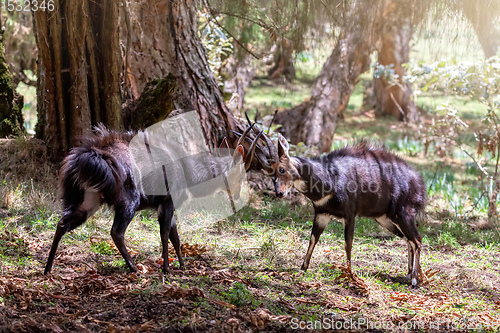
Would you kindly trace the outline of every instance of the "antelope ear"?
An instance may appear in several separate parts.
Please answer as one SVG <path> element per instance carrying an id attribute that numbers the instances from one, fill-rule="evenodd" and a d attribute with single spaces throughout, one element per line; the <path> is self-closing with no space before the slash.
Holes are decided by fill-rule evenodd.
<path id="1" fill-rule="evenodd" d="M 242 145 L 238 145 L 238 146 L 235 151 L 233 156 L 233 160 L 234 164 L 241 162 L 244 158 L 244 149 Z"/>
<path id="2" fill-rule="evenodd" d="M 230 155 L 229 150 L 230 148 L 226 137 L 225 136 L 217 150 L 217 155 L 220 157 L 228 156 Z"/>
<path id="3" fill-rule="evenodd" d="M 289 145 L 285 137 L 280 134 L 278 134 L 278 156 L 281 157 L 282 155 L 289 156 L 288 152 L 289 150 Z"/>

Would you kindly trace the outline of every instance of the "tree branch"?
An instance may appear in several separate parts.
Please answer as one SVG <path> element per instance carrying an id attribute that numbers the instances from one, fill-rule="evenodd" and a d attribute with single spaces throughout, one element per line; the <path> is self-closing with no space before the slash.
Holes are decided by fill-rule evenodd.
<path id="1" fill-rule="evenodd" d="M 205 5 L 209 11 L 210 17 L 213 22 L 220 28 L 226 32 L 241 48 L 247 52 L 256 59 L 260 60 L 261 58 L 256 55 L 252 52 L 246 47 L 224 27 L 219 23 L 215 17 L 214 11 L 209 5 L 207 1 L 206 0 L 204 1 Z M 223 13 L 217 12 L 221 14 L 229 15 L 230 14 Z"/>

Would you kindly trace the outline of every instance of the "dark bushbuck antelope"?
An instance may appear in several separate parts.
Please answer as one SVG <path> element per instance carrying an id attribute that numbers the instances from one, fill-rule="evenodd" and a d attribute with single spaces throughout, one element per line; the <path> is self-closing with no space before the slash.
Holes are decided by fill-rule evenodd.
<path id="1" fill-rule="evenodd" d="M 285 138 L 279 134 L 278 149 L 269 149 L 270 154 L 267 158 L 257 150 L 256 155 L 260 161 L 265 172 L 273 177 L 277 197 L 282 197 L 288 193 L 292 186 L 311 200 L 315 211 L 315 216 L 309 246 L 302 267 L 304 271 L 308 269 L 312 253 L 322 233 L 333 216 L 344 219 L 345 248 L 349 270 L 351 266 L 351 253 L 356 216 L 370 217 L 375 219 L 379 224 L 394 234 L 405 239 L 408 245 L 408 276 L 411 280 L 412 288 L 419 285 L 421 237 L 417 229 L 417 219 L 423 213 L 426 197 L 425 183 L 419 174 L 403 160 L 383 148 L 375 147 L 364 141 L 358 145 L 336 150 L 325 156 L 311 158 L 293 157 L 289 155 L 289 146 Z M 264 142 L 269 143 L 268 139 L 264 136 Z"/>
<path id="2" fill-rule="evenodd" d="M 102 126 L 98 126 L 93 134 L 84 136 L 80 146 L 72 149 L 70 153 L 64 160 L 60 172 L 60 187 L 63 204 L 63 213 L 56 230 L 44 273 L 50 273 L 58 245 L 63 235 L 81 225 L 105 203 L 114 208 L 115 214 L 111 232 L 112 239 L 131 271 L 136 272 L 137 268 L 125 246 L 124 239 L 125 231 L 137 211 L 147 208 L 157 209 L 162 246 L 163 266 L 164 273 L 168 271 L 169 262 L 168 255 L 168 240 L 170 239 L 178 257 L 180 268 L 184 268 L 176 222 L 173 214 L 175 209 L 171 195 L 146 195 L 137 188 L 135 184 L 129 145 L 134 133 L 120 133 L 108 130 Z M 241 144 L 251 129 L 250 126 L 238 141 L 233 155 L 225 156 L 213 156 L 208 153 L 195 156 L 181 162 L 190 165 L 184 172 L 192 184 L 199 184 L 214 178 L 218 175 L 225 174 L 229 188 L 225 188 L 235 196 L 239 195 L 239 179 L 232 179 L 231 167 L 245 158 L 244 169 L 248 169 L 252 161 L 252 156 L 246 154 L 243 145 L 250 150 L 254 151 L 258 136 L 248 148 L 248 142 Z M 189 193 L 193 196 L 202 195 L 198 193 Z"/>

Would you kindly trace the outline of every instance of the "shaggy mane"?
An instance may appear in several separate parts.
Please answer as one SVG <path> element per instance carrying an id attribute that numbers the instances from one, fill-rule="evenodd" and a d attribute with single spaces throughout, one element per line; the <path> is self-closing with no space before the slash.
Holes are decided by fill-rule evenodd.
<path id="1" fill-rule="evenodd" d="M 328 154 L 326 158 L 331 159 L 342 157 L 361 157 L 365 156 L 370 153 L 385 161 L 389 161 L 394 160 L 401 161 L 406 163 L 403 158 L 393 153 L 382 143 L 378 141 L 373 141 L 364 139 L 359 142 L 353 145 L 349 145 L 343 148 L 337 149 Z"/>
<path id="2" fill-rule="evenodd" d="M 106 128 L 102 123 L 101 123 L 94 127 L 92 134 L 83 135 L 80 139 L 80 146 L 87 147 L 104 148 L 112 144 L 120 141 L 128 144 L 131 140 L 138 132 L 130 131 L 122 132 Z"/>

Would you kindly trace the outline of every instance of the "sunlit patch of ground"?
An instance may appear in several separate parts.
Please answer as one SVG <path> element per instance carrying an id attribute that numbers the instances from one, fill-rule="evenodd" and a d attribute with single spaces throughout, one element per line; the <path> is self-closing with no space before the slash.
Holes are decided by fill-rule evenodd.
<path id="1" fill-rule="evenodd" d="M 332 221 L 323 235 L 314 253 L 309 270 L 305 273 L 299 270 L 308 242 L 312 217 L 310 207 L 276 200 L 270 197 L 252 193 L 252 205 L 232 217 L 202 229 L 183 233 L 180 220 L 181 240 L 191 245 L 185 247 L 186 271 L 177 270 L 177 261 L 173 260 L 171 273 L 164 276 L 160 271 L 161 264 L 159 234 L 154 214 L 145 212 L 137 216 L 126 234 L 128 245 L 140 269 L 138 274 L 129 273 L 109 237 L 112 214 L 106 209 L 100 212 L 86 224 L 63 238 L 52 273 L 47 277 L 42 274 L 54 229 L 53 223 L 39 232 L 19 225 L 16 232 L 10 228 L 16 223 L 13 216 L 1 219 L 0 254 L 0 327 L 17 331 L 130 331 L 151 330 L 174 331 L 208 330 L 224 332 L 231 331 L 288 331 L 300 324 L 359 321 L 368 325 L 392 325 L 396 327 L 419 327 L 426 331 L 434 331 L 437 322 L 441 331 L 449 331 L 452 323 L 459 326 L 461 318 L 487 325 L 500 317 L 499 277 L 500 251 L 497 242 L 485 244 L 481 239 L 487 231 L 462 230 L 477 234 L 479 241 L 464 244 L 453 228 L 448 227 L 447 236 L 442 236 L 443 225 L 452 225 L 445 220 L 438 225 L 424 223 L 420 228 L 424 237 L 421 261 L 423 269 L 430 277 L 420 289 L 412 290 L 406 277 L 407 254 L 405 242 L 390 235 L 369 219 L 358 219 L 353 250 L 353 271 L 364 282 L 364 287 L 344 275 L 339 264 L 345 264 L 341 223 Z"/>

